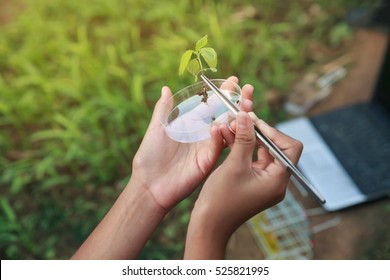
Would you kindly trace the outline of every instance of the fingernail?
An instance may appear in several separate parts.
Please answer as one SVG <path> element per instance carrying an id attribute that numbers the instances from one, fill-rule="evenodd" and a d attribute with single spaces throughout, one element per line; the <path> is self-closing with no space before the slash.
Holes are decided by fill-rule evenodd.
<path id="1" fill-rule="evenodd" d="M 164 86 L 163 88 L 162 86 L 161 95 L 162 96 L 164 96 L 168 94 L 169 90 L 170 89 L 166 86 Z"/>

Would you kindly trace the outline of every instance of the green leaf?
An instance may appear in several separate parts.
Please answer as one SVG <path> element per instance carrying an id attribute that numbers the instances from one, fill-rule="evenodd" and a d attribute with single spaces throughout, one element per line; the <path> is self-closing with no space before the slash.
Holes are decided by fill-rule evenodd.
<path id="1" fill-rule="evenodd" d="M 331 46 L 336 47 L 340 45 L 344 40 L 347 40 L 351 38 L 351 30 L 347 23 L 342 22 L 332 29 L 329 36 L 331 38 L 329 38 Z"/>
<path id="2" fill-rule="evenodd" d="M 191 60 L 188 64 L 187 69 L 193 76 L 197 77 L 197 73 L 198 74 L 200 69 L 200 65 L 198 60 L 194 58 L 194 59 Z"/>
<path id="3" fill-rule="evenodd" d="M 36 132 L 31 135 L 31 139 L 33 142 L 36 141 L 52 139 L 67 139 L 71 138 L 71 135 L 66 133 L 66 131 L 62 129 L 51 129 L 47 130 L 43 130 Z"/>
<path id="4" fill-rule="evenodd" d="M 208 37 L 206 34 L 205 36 L 198 40 L 195 47 L 195 50 L 198 51 L 203 48 L 203 47 L 207 45 L 208 41 Z"/>
<path id="5" fill-rule="evenodd" d="M 25 174 L 23 175 L 18 175 L 13 181 L 11 185 L 10 190 L 11 194 L 16 194 L 21 192 L 24 186 L 26 186 L 31 180 L 31 175 L 27 175 Z"/>
<path id="6" fill-rule="evenodd" d="M 6 116 L 10 111 L 10 106 L 9 106 L 4 102 L 0 101 L 0 112 L 5 113 Z"/>
<path id="7" fill-rule="evenodd" d="M 182 55 L 180 64 L 179 69 L 179 75 L 182 75 L 187 67 L 193 53 L 193 50 L 188 50 Z"/>
<path id="8" fill-rule="evenodd" d="M 0 201 L 1 209 L 2 207 L 3 211 L 9 222 L 15 222 L 16 220 L 16 216 L 9 202 L 6 198 L 1 198 Z"/>
<path id="9" fill-rule="evenodd" d="M 2 233 L 0 236 L 0 243 L 7 244 L 16 243 L 18 240 L 18 238 L 16 234 L 8 233 Z"/>
<path id="10" fill-rule="evenodd" d="M 133 75 L 132 90 L 131 95 L 136 104 L 141 105 L 145 103 L 144 92 L 143 90 L 144 84 L 143 78 L 141 74 L 139 73 L 137 73 Z"/>
<path id="11" fill-rule="evenodd" d="M 212 48 L 204 48 L 200 50 L 200 52 L 202 56 L 210 68 L 216 68 L 217 64 L 217 55 L 216 51 Z"/>

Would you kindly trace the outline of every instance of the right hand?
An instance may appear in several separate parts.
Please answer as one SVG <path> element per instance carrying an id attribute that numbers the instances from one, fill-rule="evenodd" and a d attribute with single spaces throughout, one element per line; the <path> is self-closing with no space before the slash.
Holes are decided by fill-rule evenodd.
<path id="1" fill-rule="evenodd" d="M 202 236 L 203 240 L 210 238 L 215 244 L 215 255 L 210 254 L 202 255 L 201 247 L 195 248 L 190 245 L 189 251 L 186 247 L 186 256 L 190 258 L 221 258 L 224 253 L 224 249 L 232 233 L 243 223 L 256 214 L 276 204 L 284 198 L 290 174 L 283 165 L 271 156 L 265 148 L 261 145 L 257 147 L 257 160 L 253 160 L 253 153 L 257 145 L 254 130 L 253 121 L 247 112 L 242 111 L 238 113 L 235 129 L 235 138 L 230 153 L 226 159 L 209 177 L 205 183 L 196 203 L 191 217 L 187 239 Z M 298 141 L 269 126 L 263 121 L 255 119 L 256 126 L 274 142 L 289 158 L 296 165 L 304 146 Z M 198 252 L 192 255 L 191 248 Z M 187 245 L 192 241 L 187 240 Z M 241 109 L 249 109 L 242 106 Z"/>

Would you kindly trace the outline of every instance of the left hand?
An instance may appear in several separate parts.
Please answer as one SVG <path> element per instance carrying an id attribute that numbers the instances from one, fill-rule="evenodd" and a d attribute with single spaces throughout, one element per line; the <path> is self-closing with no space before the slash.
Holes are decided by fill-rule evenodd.
<path id="1" fill-rule="evenodd" d="M 171 90 L 167 87 L 163 87 L 161 98 L 156 104 L 150 124 L 139 149 L 134 157 L 132 175 L 131 181 L 136 181 L 134 185 L 139 185 L 145 187 L 151 194 L 158 205 L 167 211 L 192 193 L 196 188 L 208 175 L 216 163 L 223 149 L 226 145 L 223 139 L 221 129 L 217 126 L 211 126 L 211 139 L 204 141 L 193 143 L 183 143 L 177 142 L 168 137 L 163 127 L 160 122 L 160 116 L 164 109 L 164 104 L 172 95 Z M 238 83 L 237 77 L 230 77 L 229 80 Z"/>

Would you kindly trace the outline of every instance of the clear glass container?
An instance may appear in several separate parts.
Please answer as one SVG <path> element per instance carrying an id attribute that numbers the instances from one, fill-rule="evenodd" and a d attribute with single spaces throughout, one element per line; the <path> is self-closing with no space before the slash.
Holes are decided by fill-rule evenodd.
<path id="1" fill-rule="evenodd" d="M 166 131 L 167 135 L 175 141 L 189 143 L 205 140 L 210 138 L 210 128 L 213 123 L 228 123 L 234 119 L 234 116 L 217 96 L 208 88 L 206 84 L 202 81 L 193 84 L 187 87 L 182 89 L 172 96 L 164 105 L 164 110 L 161 121 Z M 241 88 L 235 83 L 229 80 L 219 79 L 210 80 L 233 102 L 239 103 L 241 95 Z"/>

